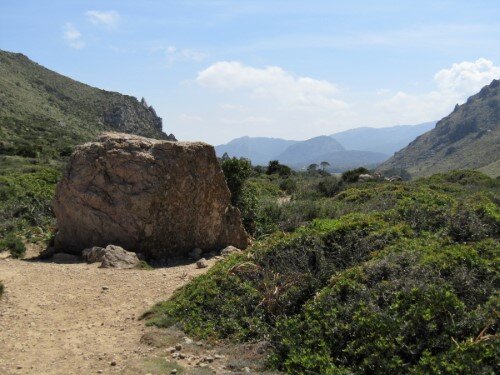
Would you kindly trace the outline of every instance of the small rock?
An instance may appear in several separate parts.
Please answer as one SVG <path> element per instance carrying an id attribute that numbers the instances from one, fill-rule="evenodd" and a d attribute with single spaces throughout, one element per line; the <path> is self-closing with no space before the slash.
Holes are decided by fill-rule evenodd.
<path id="1" fill-rule="evenodd" d="M 182 350 L 182 345 L 181 344 L 177 344 L 175 347 L 176 350 L 178 351 Z"/>
<path id="2" fill-rule="evenodd" d="M 250 373 L 251 371 L 249 367 L 245 367 L 244 370 L 245 373 Z"/>
<path id="3" fill-rule="evenodd" d="M 116 361 L 113 361 L 109 364 L 112 366 L 116 366 L 117 362 L 116 364 Z"/>
<path id="4" fill-rule="evenodd" d="M 177 374 L 178 370 L 176 369 L 172 369 L 170 373 L 173 374 Z"/>
<path id="5" fill-rule="evenodd" d="M 207 356 L 203 359 L 207 362 L 212 363 L 214 361 L 214 357 L 210 356 Z"/>
<path id="6" fill-rule="evenodd" d="M 109 287 L 107 286 L 102 286 L 102 290 L 109 290 Z"/>
<path id="7" fill-rule="evenodd" d="M 232 254 L 239 253 L 240 253 L 243 251 L 233 246 L 228 246 L 222 250 L 221 251 L 221 256 L 226 257 Z"/>
<path id="8" fill-rule="evenodd" d="M 205 258 L 202 258 L 196 262 L 196 267 L 199 268 L 199 269 L 208 267 L 208 264 Z"/>
<path id="9" fill-rule="evenodd" d="M 168 349 L 167 347 L 167 352 L 173 353 L 177 350 L 173 347 L 169 347 Z"/>

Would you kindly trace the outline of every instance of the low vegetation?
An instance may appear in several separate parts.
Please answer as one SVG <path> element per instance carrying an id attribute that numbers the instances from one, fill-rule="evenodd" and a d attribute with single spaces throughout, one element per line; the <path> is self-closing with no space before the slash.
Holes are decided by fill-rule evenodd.
<path id="1" fill-rule="evenodd" d="M 56 183 L 61 174 L 60 169 L 60 164 L 45 164 L 35 159 L 30 159 L 14 157 L 1 157 L 0 178 L 0 251 L 10 251 L 14 257 L 22 257 L 25 251 L 25 241 L 37 242 L 49 239 L 54 231 L 54 220 L 51 205 Z"/>
<path id="2" fill-rule="evenodd" d="M 499 182 L 478 172 L 456 171 L 410 182 L 391 182 L 385 181 L 353 182 L 354 171 L 338 177 L 307 173 L 293 173 L 287 177 L 256 172 L 246 180 L 241 194 L 253 195 L 253 206 L 245 212 L 245 217 L 257 240 L 248 252 L 231 256 L 181 289 L 169 300 L 158 304 L 146 315 L 149 323 L 160 327 L 179 326 L 190 335 L 211 340 L 246 341 L 268 341 L 272 349 L 268 361 L 269 368 L 296 374 L 339 374 L 362 373 L 400 374 L 415 373 L 494 373 L 500 348 L 497 336 L 499 271 Z"/>

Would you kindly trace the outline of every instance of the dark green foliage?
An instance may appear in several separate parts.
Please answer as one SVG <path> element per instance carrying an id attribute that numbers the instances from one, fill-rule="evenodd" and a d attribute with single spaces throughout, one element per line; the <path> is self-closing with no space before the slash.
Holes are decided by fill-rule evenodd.
<path id="1" fill-rule="evenodd" d="M 26 248 L 24 244 L 20 238 L 16 237 L 13 233 L 9 233 L 6 237 L 0 240 L 0 252 L 5 251 L 10 251 L 11 255 L 15 258 L 22 258 L 26 252 Z"/>
<path id="2" fill-rule="evenodd" d="M 179 325 L 190 334 L 207 338 L 238 340 L 268 340 L 273 348 L 269 361 L 269 366 L 294 374 L 349 374 L 494 373 L 500 350 L 496 334 L 498 320 L 500 275 L 498 271 L 500 210 L 498 203 L 498 182 L 481 174 L 461 171 L 412 182 L 372 182 L 341 185 L 331 198 L 322 198 L 318 187 L 323 179 L 334 186 L 334 181 L 327 177 L 298 174 L 294 176 L 297 186 L 291 200 L 283 200 L 279 187 L 285 182 L 277 176 L 253 177 L 247 181 L 257 197 L 255 212 L 256 235 L 260 238 L 246 254 L 234 256 L 220 263 L 206 274 L 179 290 L 172 299 L 155 306 L 149 315 L 150 323 L 162 326 Z"/>
<path id="3" fill-rule="evenodd" d="M 320 295 L 306 305 L 303 313 L 280 322 L 277 349 L 272 361 L 290 373 L 367 373 L 387 374 L 426 373 L 425 369 L 442 366 L 443 357 L 455 357 L 460 346 L 469 344 L 482 345 L 477 338 L 496 334 L 496 310 L 499 306 L 494 294 L 498 278 L 493 260 L 481 256 L 477 250 L 484 246 L 495 246 L 498 253 L 498 244 L 486 243 L 475 246 L 457 245 L 445 245 L 439 242 L 421 243 L 417 242 L 406 243 L 402 250 L 398 249 L 351 269 L 332 280 L 332 285 L 322 290 Z M 476 367 L 485 370 L 494 364 L 491 348 L 483 363 Z M 476 359 L 482 360 L 482 356 L 476 354 Z"/>
<path id="4" fill-rule="evenodd" d="M 367 174 L 370 172 L 366 168 L 362 167 L 353 170 L 349 170 L 342 173 L 342 180 L 346 182 L 357 182 L 361 174 Z"/>
<path id="5" fill-rule="evenodd" d="M 297 180 L 293 178 L 289 177 L 290 178 L 286 178 L 281 181 L 279 187 L 285 192 L 290 195 L 295 193 L 297 191 L 298 185 Z"/>
<path id="6" fill-rule="evenodd" d="M 43 240 L 45 235 L 49 235 L 53 224 L 53 215 L 51 207 L 51 202 L 53 198 L 56 183 L 61 173 L 57 169 L 51 168 L 34 166 L 29 168 L 24 169 L 20 166 L 15 170 L 4 170 L 2 176 L 0 173 L 0 236 L 6 237 L 10 234 L 20 234 L 26 237 L 38 237 Z"/>
<path id="7" fill-rule="evenodd" d="M 274 174 L 278 174 L 282 177 L 286 177 L 291 175 L 292 172 L 290 167 L 286 166 L 287 165 L 280 164 L 278 160 L 274 160 L 269 162 L 266 172 L 266 174 L 270 175 Z"/>
<path id="8" fill-rule="evenodd" d="M 226 158 L 221 161 L 221 167 L 224 173 L 226 180 L 228 186 L 231 193 L 231 201 L 233 205 L 237 205 L 240 198 L 245 180 L 251 175 L 252 171 L 252 167 L 250 161 L 246 159 L 230 158 Z"/>
<path id="9" fill-rule="evenodd" d="M 342 187 L 342 182 L 337 179 L 336 177 L 332 176 L 328 176 L 323 178 L 322 178 L 318 184 L 318 190 L 323 196 L 328 197 L 332 197 L 340 191 Z"/>

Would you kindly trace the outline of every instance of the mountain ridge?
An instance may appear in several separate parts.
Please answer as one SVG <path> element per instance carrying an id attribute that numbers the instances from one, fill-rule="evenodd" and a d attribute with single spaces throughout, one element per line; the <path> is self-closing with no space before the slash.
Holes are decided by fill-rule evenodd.
<path id="1" fill-rule="evenodd" d="M 438 121 L 434 129 L 423 134 L 418 137 L 406 147 L 399 151 L 379 167 L 380 170 L 397 169 L 404 169 L 414 176 L 428 176 L 435 173 L 448 171 L 452 169 L 481 169 L 493 176 L 500 175 L 499 161 L 500 157 L 500 108 L 500 80 L 493 80 L 490 84 L 482 88 L 480 92 L 468 98 L 464 104 L 455 106 L 454 110 L 447 116 Z"/>
<path id="2" fill-rule="evenodd" d="M 307 140 L 301 141 L 267 137 L 251 137 L 247 136 L 236 138 L 225 144 L 216 146 L 216 154 L 220 157 L 225 153 L 232 157 L 244 157 L 251 160 L 255 164 L 265 165 L 271 160 L 278 160 L 299 169 L 309 164 L 325 161 L 346 167 L 368 166 L 373 167 L 388 159 L 395 151 L 399 150 L 398 145 L 406 146 L 418 135 L 433 127 L 436 122 L 429 122 L 415 125 L 399 125 L 383 128 L 363 127 L 351 129 L 326 136 L 313 137 Z M 314 146 L 309 150 L 297 152 L 297 158 L 290 155 L 302 143 L 307 143 L 317 138 L 325 139 L 330 138 L 338 142 L 344 150 L 339 150 L 334 146 L 326 152 L 319 152 Z M 381 146 L 377 144 L 381 138 L 388 140 Z M 292 150 L 286 151 L 289 147 Z"/>
<path id="3" fill-rule="evenodd" d="M 165 134 L 162 129 L 162 120 L 156 113 L 152 106 L 148 106 L 144 98 L 140 101 L 135 97 L 96 88 L 69 78 L 42 66 L 22 54 L 0 50 L 0 155 L 57 158 L 68 154 L 75 145 L 95 139 L 100 132 L 107 131 L 125 132 L 154 138 L 175 140 L 175 136 Z"/>

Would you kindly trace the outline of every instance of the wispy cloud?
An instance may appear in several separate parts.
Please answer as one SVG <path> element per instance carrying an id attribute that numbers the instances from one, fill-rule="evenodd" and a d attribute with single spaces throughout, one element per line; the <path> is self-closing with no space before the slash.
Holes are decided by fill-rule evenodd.
<path id="1" fill-rule="evenodd" d="M 83 40 L 81 32 L 71 23 L 66 23 L 64 27 L 63 36 L 64 40 L 68 43 L 69 46 L 75 49 L 80 49 L 84 47 L 85 46 L 85 42 Z"/>
<path id="2" fill-rule="evenodd" d="M 90 22 L 96 25 L 103 25 L 109 27 L 115 27 L 120 20 L 120 16 L 118 12 L 114 11 L 107 11 L 89 10 L 85 14 Z"/>
<path id="3" fill-rule="evenodd" d="M 166 56 L 168 65 L 171 65 L 177 62 L 201 62 L 205 60 L 209 55 L 201 51 L 196 50 L 187 48 L 179 48 L 175 46 L 168 46 L 166 47 L 162 46 L 151 48 L 151 52 L 157 52 L 164 53 Z"/>

